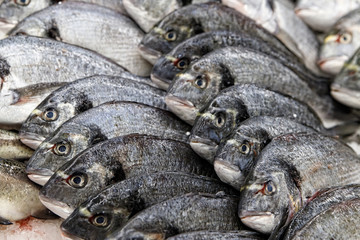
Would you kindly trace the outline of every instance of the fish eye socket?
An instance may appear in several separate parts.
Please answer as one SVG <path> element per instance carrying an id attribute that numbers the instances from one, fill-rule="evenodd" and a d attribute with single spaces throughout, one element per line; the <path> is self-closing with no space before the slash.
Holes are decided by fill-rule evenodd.
<path id="1" fill-rule="evenodd" d="M 225 115 L 221 113 L 221 114 L 218 115 L 215 119 L 215 126 L 217 126 L 219 128 L 223 127 L 225 123 Z"/>
<path id="2" fill-rule="evenodd" d="M 243 144 L 239 147 L 239 151 L 243 154 L 248 154 L 250 152 L 250 148 L 249 143 L 245 143 Z"/>
<path id="3" fill-rule="evenodd" d="M 345 33 L 341 35 L 339 39 L 340 43 L 345 44 L 350 43 L 352 40 L 352 35 L 348 33 Z"/>
<path id="4" fill-rule="evenodd" d="M 69 154 L 69 153 L 71 149 L 70 145 L 69 143 L 64 141 L 65 142 L 62 142 L 55 144 L 55 146 L 53 150 L 53 151 L 56 155 L 63 156 Z"/>
<path id="5" fill-rule="evenodd" d="M 32 0 L 15 0 L 15 3 L 18 5 L 23 6 L 27 6 L 31 1 Z"/>
<path id="6" fill-rule="evenodd" d="M 68 181 L 68 184 L 75 188 L 84 188 L 87 183 L 87 176 L 85 174 L 81 173 L 75 173 L 69 177 L 67 183 Z"/>
<path id="7" fill-rule="evenodd" d="M 47 109 L 45 112 L 44 112 L 42 116 L 43 120 L 50 122 L 53 121 L 57 120 L 58 116 L 58 112 L 54 109 L 52 108 Z"/>
<path id="8" fill-rule="evenodd" d="M 266 184 L 264 191 L 264 192 L 266 195 L 270 195 L 274 193 L 275 193 L 276 189 L 275 185 L 272 181 L 268 181 Z"/>
<path id="9" fill-rule="evenodd" d="M 177 37 L 177 35 L 175 31 L 174 30 L 170 30 L 166 32 L 164 36 L 164 38 L 168 41 L 175 41 Z"/>
<path id="10" fill-rule="evenodd" d="M 207 87 L 207 81 L 201 76 L 197 76 L 194 82 L 195 87 L 200 88 L 198 89 L 203 89 Z"/>
<path id="11" fill-rule="evenodd" d="M 92 224 L 99 227 L 104 227 L 108 226 L 109 223 L 108 218 L 107 216 L 103 215 L 97 215 L 90 218 L 91 225 Z"/>
<path id="12" fill-rule="evenodd" d="M 186 58 L 181 58 L 181 60 L 180 58 L 176 64 L 176 67 L 180 69 L 184 69 L 188 67 L 189 63 L 189 60 Z"/>

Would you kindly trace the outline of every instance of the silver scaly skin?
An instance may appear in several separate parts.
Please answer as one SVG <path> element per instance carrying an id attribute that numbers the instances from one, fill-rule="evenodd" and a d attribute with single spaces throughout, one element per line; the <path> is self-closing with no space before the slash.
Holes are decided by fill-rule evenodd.
<path id="1" fill-rule="evenodd" d="M 222 231 L 206 230 L 200 231 L 194 231 L 180 234 L 167 238 L 167 240 L 196 240 L 200 239 L 213 240 L 260 240 L 264 239 L 260 234 L 248 230 L 232 231 Z"/>
<path id="2" fill-rule="evenodd" d="M 34 151 L 30 148 L 24 145 L 20 140 L 20 138 L 18 134 L 14 132 L 6 130 L 0 129 L 0 158 L 11 159 L 16 159 L 20 160 L 29 159 L 32 155 Z"/>

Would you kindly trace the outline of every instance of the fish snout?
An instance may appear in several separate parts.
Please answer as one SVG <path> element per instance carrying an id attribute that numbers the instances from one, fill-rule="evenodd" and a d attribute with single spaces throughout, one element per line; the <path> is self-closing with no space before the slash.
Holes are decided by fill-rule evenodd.
<path id="1" fill-rule="evenodd" d="M 241 210 L 239 213 L 239 217 L 244 225 L 245 225 L 259 232 L 266 234 L 270 234 L 274 228 L 275 226 L 275 216 L 273 213 L 269 212 L 261 212 L 251 211 Z"/>

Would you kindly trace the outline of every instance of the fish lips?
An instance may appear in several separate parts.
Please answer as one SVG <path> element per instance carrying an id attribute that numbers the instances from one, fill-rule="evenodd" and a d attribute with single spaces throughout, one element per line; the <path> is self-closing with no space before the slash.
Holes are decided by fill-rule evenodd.
<path id="1" fill-rule="evenodd" d="M 154 65 L 157 61 L 162 55 L 162 53 L 158 51 L 147 47 L 143 44 L 140 43 L 138 46 L 138 49 L 141 56 L 149 62 Z"/>
<path id="2" fill-rule="evenodd" d="M 344 64 L 349 58 L 348 56 L 342 55 L 343 56 L 330 57 L 322 59 L 320 59 L 317 63 L 321 70 L 325 72 L 330 74 L 335 75 L 340 72 L 340 71 Z"/>
<path id="3" fill-rule="evenodd" d="M 275 224 L 275 216 L 272 212 L 268 212 L 244 211 L 239 212 L 239 217 L 244 225 L 245 225 L 255 230 L 264 234 L 270 234 L 274 228 Z"/>
<path id="4" fill-rule="evenodd" d="M 344 104 L 345 105 L 355 108 L 360 109 L 360 91 L 356 91 L 346 88 L 339 86 L 341 85 L 336 84 L 332 84 L 331 87 L 331 95 L 338 101 Z"/>
<path id="5" fill-rule="evenodd" d="M 53 212 L 54 213 L 64 219 L 68 218 L 74 210 L 73 208 L 69 207 L 66 203 L 60 202 L 59 201 L 48 198 L 40 192 L 39 197 L 39 198 L 43 205 Z"/>
<path id="6" fill-rule="evenodd" d="M 165 101 L 168 107 L 173 113 L 186 122 L 191 125 L 194 125 L 195 119 L 197 115 L 198 111 L 198 110 L 194 105 L 193 103 L 184 99 L 182 99 L 171 94 L 169 94 L 165 97 Z"/>
<path id="7" fill-rule="evenodd" d="M 150 76 L 151 80 L 160 88 L 164 90 L 167 90 L 169 86 L 169 82 L 168 82 L 164 79 L 163 79 L 157 75 L 153 73 L 151 73 Z"/>
<path id="8" fill-rule="evenodd" d="M 19 135 L 20 139 L 21 142 L 34 150 L 38 148 L 41 143 L 45 140 L 45 137 L 42 136 L 37 134 L 28 132 L 24 132 L 20 131 Z"/>
<path id="9" fill-rule="evenodd" d="M 28 166 L 26 169 L 27 175 L 29 179 L 38 184 L 42 186 L 46 184 L 46 183 L 54 173 L 54 172 L 48 169 L 34 169 Z"/>
<path id="10" fill-rule="evenodd" d="M 197 136 L 192 136 L 190 140 L 190 145 L 195 152 L 200 156 L 207 160 L 212 164 L 213 164 L 214 159 L 218 146 L 219 145 L 209 139 L 205 139 Z"/>
<path id="11" fill-rule="evenodd" d="M 239 190 L 244 183 L 245 178 L 241 170 L 240 170 L 238 166 L 229 163 L 220 158 L 215 158 L 214 165 L 214 169 L 220 180 L 226 183 Z"/>

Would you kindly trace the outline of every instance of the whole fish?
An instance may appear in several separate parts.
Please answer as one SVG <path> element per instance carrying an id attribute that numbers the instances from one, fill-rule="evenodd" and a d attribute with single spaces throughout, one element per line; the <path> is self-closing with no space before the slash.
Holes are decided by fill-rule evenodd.
<path id="1" fill-rule="evenodd" d="M 293 71 L 299 75 L 299 77 L 306 81 L 316 89 L 328 83 L 328 79 L 324 79 L 316 76 L 306 69 L 306 68 L 303 64 L 292 52 L 285 48 L 280 49 L 275 45 L 264 41 L 260 38 L 256 36 L 252 36 L 246 33 L 240 33 L 225 31 L 213 31 L 199 34 L 192 37 L 179 44 L 168 53 L 161 57 L 159 59 L 153 67 L 151 75 L 151 79 L 161 88 L 167 90 L 169 85 L 172 81 L 177 73 L 189 69 L 190 65 L 204 55 L 216 49 L 231 46 L 241 46 L 245 48 L 249 48 L 269 55 L 276 58 Z"/>
<path id="2" fill-rule="evenodd" d="M 320 67 L 323 71 L 333 75 L 339 73 L 343 65 L 356 51 L 360 46 L 360 8 L 359 8 L 352 11 L 338 20 L 328 33 L 323 42 L 319 52 L 319 59 L 318 63 Z"/>
<path id="3" fill-rule="evenodd" d="M 160 172 L 158 173 L 140 175 L 123 181 L 110 186 L 80 205 L 62 224 L 62 229 L 66 234 L 85 239 L 104 239 L 110 233 L 121 227 L 129 220 L 130 216 L 142 210 L 165 200 L 188 193 L 195 192 L 210 193 L 215 194 L 220 191 L 224 191 L 228 194 L 237 194 L 234 190 L 217 180 L 207 177 L 187 173 L 175 172 Z"/>
<path id="4" fill-rule="evenodd" d="M 202 230 L 204 231 L 199 230 L 201 231 L 196 231 L 179 234 L 171 237 L 167 238 L 167 240 L 197 240 L 201 239 L 212 240 L 257 240 L 265 239 L 258 233 L 247 230 L 233 231 L 222 231 Z"/>
<path id="5" fill-rule="evenodd" d="M 49 218 L 53 217 L 44 205 L 40 201 L 38 196 L 39 192 L 39 187 L 27 178 L 25 170 L 25 164 L 14 160 L 8 160 L 0 158 L 0 207 L 0 224 L 10 224 L 15 221 L 21 220 L 31 216 L 42 218 Z"/>
<path id="6" fill-rule="evenodd" d="M 234 85 L 245 84 L 251 84 L 287 95 L 307 104 L 316 111 L 318 115 L 322 117 L 323 122 L 329 118 L 332 120 L 338 118 L 340 114 L 335 107 L 334 102 L 329 95 L 329 87 L 328 83 L 323 82 L 316 87 L 302 80 L 298 75 L 282 64 L 286 59 L 278 60 L 266 54 L 254 51 L 248 48 L 238 47 L 228 47 L 215 50 L 205 55 L 195 62 L 191 64 L 187 70 L 178 74 L 170 86 L 166 98 L 166 102 L 170 110 L 182 119 L 192 125 L 193 125 L 198 112 L 204 108 L 220 91 Z M 348 114 L 344 119 L 349 119 Z M 316 92 L 321 92 L 321 95 Z"/>
<path id="7" fill-rule="evenodd" d="M 331 86 L 331 95 L 338 101 L 348 106 L 359 109 L 360 107 L 360 60 L 359 62 L 360 56 L 360 48 L 354 54 L 343 66 L 340 72 L 336 76 Z"/>
<path id="8" fill-rule="evenodd" d="M 125 74 L 125 70 L 120 66 L 113 62 L 91 51 L 78 47 L 49 39 L 40 38 L 25 36 L 15 36 L 0 40 L 0 108 L 2 110 L 0 116 L 0 124 L 20 124 L 24 122 L 33 109 L 28 112 L 19 111 L 18 107 L 10 109 L 9 105 L 20 105 L 27 101 L 28 97 L 24 98 L 20 98 L 16 89 L 22 89 L 21 92 L 27 91 L 26 87 L 30 85 L 38 87 L 46 83 L 49 87 L 53 83 L 69 82 L 89 76 L 102 74 L 109 75 L 120 75 Z M 46 87 L 40 91 L 44 94 Z M 38 104 L 42 101 L 38 99 Z"/>
<path id="9" fill-rule="evenodd" d="M 150 76 L 151 66 L 137 51 L 137 47 L 144 35 L 143 33 L 131 19 L 113 10 L 98 5 L 80 2 L 65 2 L 61 4 L 54 5 L 35 13 L 21 21 L 10 31 L 9 35 L 23 34 L 54 39 L 63 42 L 83 47 L 99 53 L 113 60 L 133 73 L 142 76 Z"/>
<path id="10" fill-rule="evenodd" d="M 245 182 L 246 177 L 256 162 L 256 158 L 266 146 L 274 137 L 285 134 L 304 132 L 315 132 L 315 130 L 311 128 L 286 118 L 280 117 L 260 116 L 258 117 L 250 118 L 242 122 L 231 135 L 221 141 L 217 149 L 214 164 L 214 168 L 217 174 L 222 181 L 229 184 L 237 189 L 239 189 Z"/>
<path id="11" fill-rule="evenodd" d="M 314 239 L 323 238 L 328 239 L 332 238 L 341 239 L 347 239 L 358 238 L 360 234 L 359 228 L 355 227 L 360 215 L 360 185 L 349 185 L 340 187 L 321 190 L 304 208 L 297 213 L 287 229 L 285 235 L 282 239 L 286 240 L 293 239 Z"/>
<path id="12" fill-rule="evenodd" d="M 114 239 L 164 239 L 177 234 L 191 231 L 204 230 L 238 230 L 243 229 L 236 214 L 236 206 L 238 201 L 237 197 L 232 196 L 208 194 L 190 194 L 192 193 L 176 197 L 152 206 L 140 212 L 130 219 L 127 224 L 106 238 L 107 240 Z"/>
<path id="13" fill-rule="evenodd" d="M 263 0 L 258 1 L 246 0 L 223 0 L 222 3 L 230 7 L 235 9 L 246 16 L 252 19 L 260 26 L 261 26 L 279 39 L 295 54 L 304 61 L 304 63 L 314 74 L 323 75 L 317 65 L 319 43 L 314 33 L 308 27 L 295 13 L 293 4 L 289 1 L 271 0 L 273 1 Z"/>
<path id="14" fill-rule="evenodd" d="M 259 26 L 252 20 L 239 13 L 233 9 L 227 7 L 219 3 L 205 3 L 201 4 L 192 4 L 181 8 L 169 14 L 156 24 L 150 32 L 145 35 L 139 45 L 139 49 L 143 57 L 152 63 L 155 63 L 160 56 L 167 53 L 177 45 L 187 39 L 195 35 L 205 32 L 220 30 L 224 30 L 242 33 L 246 33 L 252 36 L 256 36 L 261 39 L 274 45 L 280 49 L 286 48 L 279 40 L 267 31 Z"/>
<path id="15" fill-rule="evenodd" d="M 30 179 L 42 185 L 43 185 L 58 168 L 70 160 L 82 151 L 96 143 L 115 137 L 134 133 L 160 136 L 186 142 L 188 137 L 185 133 L 190 130 L 189 126 L 179 120 L 173 115 L 170 112 L 146 105 L 132 102 L 110 102 L 88 110 L 74 117 L 66 122 L 49 137 L 44 140 L 37 149 L 29 161 L 26 169 Z"/>
<path id="16" fill-rule="evenodd" d="M 304 0 L 297 0 L 295 10 L 296 15 L 300 17 L 303 21 L 313 29 L 317 31 L 323 32 L 327 32 L 336 22 L 340 18 L 356 8 L 360 7 L 360 0 L 318 0 L 314 1 Z"/>
<path id="17" fill-rule="evenodd" d="M 247 179 L 245 185 L 241 190 L 241 197 L 239 205 L 239 216 L 244 224 L 255 230 L 265 234 L 269 234 L 276 231 L 281 227 L 288 225 L 295 214 L 323 188 L 327 188 L 349 184 L 360 184 L 360 178 L 359 172 L 360 166 L 360 159 L 353 150 L 339 140 L 316 133 L 300 133 L 284 135 L 275 138 L 263 149 Z"/>
<path id="18" fill-rule="evenodd" d="M 62 166 L 53 174 L 49 180 L 41 190 L 41 200 L 47 207 L 60 216 L 64 218 L 68 217 L 73 211 L 77 207 L 91 196 L 96 194 L 111 184 L 133 177 L 161 171 L 177 171 L 190 173 L 212 177 L 216 177 L 213 167 L 197 155 L 188 144 L 174 140 L 161 138 L 153 136 L 133 135 L 128 136 L 113 138 L 95 145 L 89 148 L 81 153 L 73 159 Z M 76 185 L 76 179 L 81 180 L 85 180 Z"/>
<path id="19" fill-rule="evenodd" d="M 36 149 L 45 138 L 49 136 L 66 121 L 75 116 L 91 108 L 98 106 L 103 103 L 111 101 L 132 101 L 149 105 L 166 110 L 167 109 L 164 98 L 165 92 L 151 86 L 145 83 L 152 83 L 147 79 L 140 79 L 137 81 L 121 77 L 111 76 L 94 76 L 77 80 L 68 84 L 53 92 L 34 109 L 20 129 L 20 137 L 22 142 L 34 149 Z"/>
<path id="20" fill-rule="evenodd" d="M 194 151 L 204 158 L 213 163 L 214 157 L 221 140 L 227 137 L 246 119 L 258 116 L 263 116 L 284 117 L 319 131 L 325 130 L 316 114 L 306 105 L 298 101 L 284 95 L 248 84 L 242 85 L 235 85 L 224 90 L 214 98 L 198 116 L 192 129 L 190 137 L 190 144 Z"/>
<path id="21" fill-rule="evenodd" d="M 6 130 L 0 129 L 0 158 L 11 159 L 17 159 L 19 160 L 28 159 L 32 156 L 33 152 L 33 150 L 23 144 L 22 143 L 18 134 L 14 132 Z"/>

